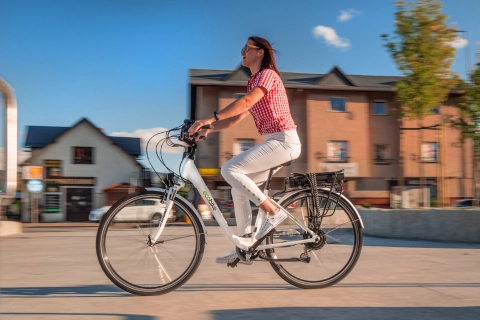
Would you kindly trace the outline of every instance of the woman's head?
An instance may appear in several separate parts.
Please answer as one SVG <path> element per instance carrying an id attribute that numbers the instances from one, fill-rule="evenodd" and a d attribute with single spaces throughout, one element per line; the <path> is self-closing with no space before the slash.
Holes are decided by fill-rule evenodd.
<path id="1" fill-rule="evenodd" d="M 272 47 L 268 40 L 257 36 L 249 36 L 245 49 L 246 50 L 242 50 L 242 57 L 243 55 L 245 60 L 245 56 L 248 51 L 252 49 L 257 51 L 256 55 L 251 59 L 256 59 L 261 60 L 260 65 L 260 70 L 268 68 L 274 70 L 278 75 L 279 72 L 276 66 L 275 55 L 275 51 Z M 244 61 L 248 63 L 249 61 Z"/>

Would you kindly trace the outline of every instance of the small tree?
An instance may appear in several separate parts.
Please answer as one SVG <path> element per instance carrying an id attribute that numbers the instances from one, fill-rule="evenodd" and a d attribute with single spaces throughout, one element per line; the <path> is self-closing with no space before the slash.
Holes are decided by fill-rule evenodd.
<path id="1" fill-rule="evenodd" d="M 423 142 L 422 124 L 424 116 L 431 112 L 431 110 L 447 100 L 450 90 L 455 85 L 456 77 L 450 70 L 455 54 L 455 50 L 450 43 L 456 38 L 456 30 L 448 27 L 446 21 L 447 15 L 441 13 L 441 3 L 437 0 L 419 0 L 414 3 L 410 2 L 398 1 L 394 4 L 398 7 L 395 23 L 396 28 L 394 38 L 384 34 L 385 46 L 391 54 L 398 68 L 404 75 L 403 79 L 396 84 L 396 100 L 401 103 L 400 114 L 402 118 L 418 119 L 419 139 L 419 145 Z M 419 168 L 421 183 L 423 187 L 423 167 L 421 164 Z M 403 170 L 404 150 L 400 150 L 401 164 Z M 403 173 L 401 170 L 401 181 L 399 185 L 403 185 Z"/>

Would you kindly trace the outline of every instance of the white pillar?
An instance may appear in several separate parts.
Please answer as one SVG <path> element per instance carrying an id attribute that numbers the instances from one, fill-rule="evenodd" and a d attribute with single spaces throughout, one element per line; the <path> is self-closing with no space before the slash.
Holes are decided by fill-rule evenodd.
<path id="1" fill-rule="evenodd" d="M 6 109 L 5 126 L 5 132 L 6 162 L 5 160 L 6 168 L 6 178 L 5 176 L 6 185 L 4 190 L 0 195 L 0 205 L 7 205 L 11 203 L 15 196 L 17 185 L 17 157 L 18 151 L 17 132 L 18 128 L 17 109 L 17 105 L 15 93 L 13 89 L 4 79 L 0 77 L 0 93 L 3 95 Z"/>

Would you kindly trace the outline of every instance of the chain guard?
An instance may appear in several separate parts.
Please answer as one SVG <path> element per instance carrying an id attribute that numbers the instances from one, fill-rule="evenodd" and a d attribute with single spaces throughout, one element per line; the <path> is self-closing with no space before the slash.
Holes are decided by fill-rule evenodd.
<path id="1" fill-rule="evenodd" d="M 247 260 L 246 256 L 247 252 L 237 247 L 236 248 L 236 252 L 239 259 L 244 262 L 247 262 Z M 258 251 L 254 251 L 254 252 L 250 257 L 250 261 L 252 261 L 258 257 L 259 256 L 259 252 Z"/>

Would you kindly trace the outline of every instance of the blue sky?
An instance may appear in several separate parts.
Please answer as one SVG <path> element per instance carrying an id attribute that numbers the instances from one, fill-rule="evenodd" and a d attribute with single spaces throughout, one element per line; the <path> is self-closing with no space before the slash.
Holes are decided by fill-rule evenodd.
<path id="1" fill-rule="evenodd" d="M 230 1 L 92 0 L 0 0 L 0 75 L 15 88 L 18 101 L 19 132 L 24 133 L 27 125 L 70 126 L 85 116 L 108 134 L 123 133 L 133 134 L 139 130 L 145 135 L 157 128 L 168 128 L 178 125 L 187 117 L 189 100 L 188 69 L 236 69 L 240 63 L 240 49 L 250 34 L 268 38 L 279 52 L 277 63 L 280 71 L 314 73 L 327 73 L 335 64 L 348 74 L 389 75 L 400 75 L 390 56 L 382 45 L 381 34 L 394 32 L 394 1 L 390 0 L 286 1 Z M 480 0 L 444 0 L 443 12 L 450 16 L 448 21 L 469 32 L 470 45 L 457 50 L 457 58 L 452 69 L 463 76 L 465 72 L 465 50 L 469 52 L 473 65 L 476 45 L 480 40 Z M 20 138 L 19 147 L 23 146 L 24 139 Z"/>

